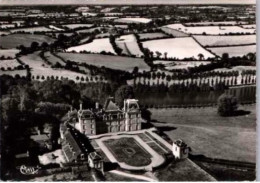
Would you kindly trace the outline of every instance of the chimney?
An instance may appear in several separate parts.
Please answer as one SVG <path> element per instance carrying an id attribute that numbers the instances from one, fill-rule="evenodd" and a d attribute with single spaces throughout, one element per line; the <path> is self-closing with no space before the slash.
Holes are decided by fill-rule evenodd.
<path id="1" fill-rule="evenodd" d="M 98 110 L 99 108 L 99 103 L 97 101 L 95 104 L 96 109 Z"/>
<path id="2" fill-rule="evenodd" d="M 70 112 L 74 111 L 73 110 L 71 105 L 70 108 Z"/>
<path id="3" fill-rule="evenodd" d="M 82 112 L 82 103 L 80 103 L 80 109 Z"/>

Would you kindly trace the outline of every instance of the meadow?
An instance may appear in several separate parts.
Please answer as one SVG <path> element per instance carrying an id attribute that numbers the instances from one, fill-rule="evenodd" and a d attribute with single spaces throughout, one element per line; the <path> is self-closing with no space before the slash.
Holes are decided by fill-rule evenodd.
<path id="1" fill-rule="evenodd" d="M 115 69 L 132 72 L 134 68 L 134 67 L 138 67 L 140 72 L 144 70 L 149 72 L 150 68 L 143 60 L 144 59 L 127 57 L 117 56 L 104 55 L 96 54 L 88 54 L 68 53 L 59 53 L 57 54 L 66 60 L 69 60 L 74 61 L 80 63 L 84 63 L 100 67 L 104 66 L 108 68 Z"/>
<path id="2" fill-rule="evenodd" d="M 4 56 L 5 58 L 10 57 L 11 58 L 15 58 L 16 54 L 20 52 L 19 51 L 18 49 L 0 49 L 0 57 Z"/>
<path id="3" fill-rule="evenodd" d="M 230 57 L 235 57 L 239 56 L 241 57 L 248 54 L 249 53 L 256 53 L 256 45 L 250 45 L 246 46 L 238 46 L 222 47 L 208 47 L 207 49 L 211 50 L 214 53 L 219 56 L 222 56 L 223 54 L 224 53 L 228 53 Z"/>
<path id="4" fill-rule="evenodd" d="M 201 35 L 197 36 L 193 36 L 200 44 L 206 47 L 216 46 L 220 46 L 237 45 L 255 44 L 256 44 L 256 35 L 242 35 L 224 36 L 204 36 Z"/>
<path id="5" fill-rule="evenodd" d="M 28 33 L 41 32 L 53 32 L 54 30 L 48 28 L 43 26 L 38 26 L 40 27 L 35 27 L 23 28 L 11 29 L 10 31 L 11 33 L 24 32 Z"/>
<path id="6" fill-rule="evenodd" d="M 110 53 L 116 54 L 111 44 L 110 43 L 109 38 L 103 38 L 101 39 L 95 39 L 93 42 L 77 46 L 74 46 L 67 49 L 68 52 L 76 51 L 77 52 L 84 51 L 88 51 L 94 53 L 99 53 L 103 51 L 108 52 L 112 52 Z"/>
<path id="7" fill-rule="evenodd" d="M 146 40 L 151 39 L 164 38 L 169 36 L 163 33 L 157 32 L 155 33 L 142 33 L 138 34 L 140 38 L 140 40 Z"/>
<path id="8" fill-rule="evenodd" d="M 32 46 L 31 45 L 32 42 L 37 42 L 40 44 L 44 42 L 46 42 L 49 44 L 55 41 L 54 40 L 54 39 L 50 37 L 44 35 L 26 34 L 9 34 L 11 35 L 1 36 L 0 37 L 0 46 L 3 48 L 12 49 L 10 48 L 15 48 L 18 46 L 23 45 L 26 47 Z"/>
<path id="9" fill-rule="evenodd" d="M 18 66 L 21 65 L 16 59 L 8 59 L 6 60 L 0 60 L 0 68 L 4 68 L 6 71 L 8 68 L 13 69 Z"/>
<path id="10" fill-rule="evenodd" d="M 194 57 L 197 59 L 199 59 L 198 55 L 202 53 L 205 59 L 210 58 L 214 58 L 215 56 L 206 50 L 197 43 L 193 38 L 189 37 L 184 37 L 186 38 L 174 38 L 157 40 L 147 41 L 143 42 L 143 47 L 148 48 L 149 50 L 154 52 L 155 56 L 156 56 L 155 52 L 157 51 L 161 53 L 161 58 L 163 58 L 166 51 L 167 55 L 168 58 L 176 58 L 181 59 Z"/>

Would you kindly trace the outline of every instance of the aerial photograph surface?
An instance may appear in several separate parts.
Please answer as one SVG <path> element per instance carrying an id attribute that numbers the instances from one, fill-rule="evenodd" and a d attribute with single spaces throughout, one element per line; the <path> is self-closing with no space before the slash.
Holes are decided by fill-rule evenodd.
<path id="1" fill-rule="evenodd" d="M 0 0 L 0 81 L 1 103 L 0 136 L 0 181 L 96 181 L 124 182 L 197 181 L 256 181 L 256 148 L 257 144 L 256 111 L 256 1 L 251 0 L 72 0 Z"/>

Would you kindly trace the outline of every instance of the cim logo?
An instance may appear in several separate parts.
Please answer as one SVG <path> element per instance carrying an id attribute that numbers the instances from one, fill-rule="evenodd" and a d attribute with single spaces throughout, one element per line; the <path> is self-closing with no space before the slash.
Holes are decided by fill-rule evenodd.
<path id="1" fill-rule="evenodd" d="M 21 174 L 26 175 L 33 175 L 38 173 L 38 171 L 42 168 L 38 166 L 37 167 L 27 166 L 23 165 L 17 168 L 19 169 Z"/>

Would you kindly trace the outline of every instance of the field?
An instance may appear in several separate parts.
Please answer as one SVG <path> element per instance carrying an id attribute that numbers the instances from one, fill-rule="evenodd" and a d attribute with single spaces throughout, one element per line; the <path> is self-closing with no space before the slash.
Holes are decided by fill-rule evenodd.
<path id="1" fill-rule="evenodd" d="M 164 68 L 168 70 L 175 69 L 186 69 L 196 67 L 201 65 L 205 65 L 210 64 L 210 61 L 162 61 L 158 60 L 153 62 L 155 65 L 160 64 L 164 65 L 166 67 Z"/>
<path id="2" fill-rule="evenodd" d="M 43 26 L 39 26 L 41 27 L 35 27 L 23 28 L 19 28 L 10 30 L 11 33 L 22 32 L 32 33 L 37 32 L 52 32 L 53 30 Z"/>
<path id="3" fill-rule="evenodd" d="M 0 45 L 1 47 L 10 49 L 11 48 L 15 48 L 18 46 L 23 45 L 26 47 L 32 46 L 31 45 L 32 42 L 37 42 L 40 44 L 43 42 L 51 43 L 54 42 L 54 39 L 44 35 L 25 34 L 24 34 L 12 34 L 5 36 L 1 36 L 0 39 Z"/>
<path id="4" fill-rule="evenodd" d="M 39 52 L 35 52 L 35 53 L 24 56 L 23 55 L 20 59 L 31 68 L 32 68 L 31 71 L 32 76 L 36 77 L 38 76 L 40 77 L 39 80 L 42 80 L 42 75 L 46 79 L 48 75 L 49 77 L 54 76 L 55 78 L 58 77 L 59 79 L 64 78 L 64 79 L 66 78 L 76 81 L 74 82 L 78 82 L 81 81 L 76 79 L 77 77 L 81 78 L 82 77 L 86 78 L 87 76 L 88 75 L 77 73 L 72 71 L 60 69 L 54 69 L 40 58 L 38 54 L 39 54 Z"/>
<path id="5" fill-rule="evenodd" d="M 19 54 L 19 50 L 15 49 L 0 49 L 0 57 L 3 56 L 6 58 L 8 57 L 15 58 L 15 56 L 18 52 Z"/>
<path id="6" fill-rule="evenodd" d="M 49 25 L 49 28 L 56 31 L 64 31 L 64 29 L 62 29 L 53 25 Z"/>
<path id="7" fill-rule="evenodd" d="M 158 40 L 155 40 L 143 42 L 143 47 L 147 48 L 151 51 L 155 52 L 158 51 L 162 54 L 161 57 L 164 57 L 164 53 L 167 52 L 167 57 L 182 59 L 187 58 L 194 57 L 198 60 L 198 54 L 203 54 L 203 55 L 205 59 L 210 58 L 214 58 L 215 56 L 200 46 L 193 38 L 189 37 L 184 37 L 186 38 L 174 38 Z"/>
<path id="8" fill-rule="evenodd" d="M 75 31 L 78 33 L 91 33 L 97 31 L 95 30 L 100 30 L 104 28 L 100 27 L 95 27 L 93 28 L 88 28 L 81 30 Z"/>
<path id="9" fill-rule="evenodd" d="M 253 29 L 245 29 L 241 27 L 237 26 L 201 26 L 191 27 L 187 27 L 181 24 L 172 24 L 164 26 L 166 27 L 177 30 L 183 32 L 187 34 L 195 34 L 200 35 L 204 33 L 206 34 L 213 35 L 222 35 L 232 33 L 241 33 L 245 34 L 247 33 L 251 34 L 255 33 L 255 30 Z"/>
<path id="10" fill-rule="evenodd" d="M 93 42 L 77 46 L 74 46 L 67 49 L 68 52 L 75 51 L 77 52 L 84 51 L 84 50 L 87 51 L 94 53 L 99 53 L 103 51 L 110 52 L 114 54 L 116 54 L 111 44 L 110 43 L 109 38 L 103 38 L 101 39 L 95 39 Z"/>
<path id="11" fill-rule="evenodd" d="M 244 22 L 228 21 L 223 21 L 221 22 L 195 22 L 185 23 L 186 26 L 192 26 L 190 25 L 198 26 L 202 25 L 204 26 L 208 26 L 215 25 L 213 26 L 224 25 L 237 25 L 244 24 Z"/>
<path id="12" fill-rule="evenodd" d="M 66 24 L 64 25 L 61 26 L 71 29 L 82 28 L 88 28 L 93 26 L 93 24 Z"/>
<path id="13" fill-rule="evenodd" d="M 114 20 L 114 22 L 127 23 L 146 23 L 144 24 L 151 22 L 152 20 L 151 19 L 143 18 L 121 18 Z"/>
<path id="14" fill-rule="evenodd" d="M 208 47 L 215 46 L 219 46 L 236 45 L 241 45 L 252 44 L 256 44 L 256 35 L 244 35 L 226 36 L 205 36 L 199 35 L 201 36 L 193 36 L 198 42 L 204 46 Z"/>
<path id="15" fill-rule="evenodd" d="M 248 46 L 241 46 L 225 47 L 211 47 L 207 48 L 210 50 L 214 53 L 219 56 L 222 56 L 223 53 L 228 53 L 230 57 L 243 56 L 248 54 L 249 53 L 256 53 L 256 45 L 250 45 Z"/>
<path id="16" fill-rule="evenodd" d="M 142 70 L 148 71 L 150 70 L 149 66 L 142 60 L 144 59 L 127 57 L 115 56 L 104 55 L 94 54 L 86 54 L 68 53 L 59 53 L 57 54 L 67 60 L 75 61 L 81 63 L 86 63 L 92 65 L 98 66 L 99 67 L 104 66 L 108 68 L 122 70 L 132 72 L 135 66 L 139 68 L 139 71 L 144 71 Z"/>
<path id="17" fill-rule="evenodd" d="M 241 25 L 242 28 L 249 29 L 256 29 L 256 24 L 252 24 L 248 25 Z"/>
<path id="18" fill-rule="evenodd" d="M 1 71 L 0 69 L 0 75 L 9 75 L 15 77 L 15 75 L 24 76 L 24 78 L 27 74 L 27 71 L 25 70 L 20 70 L 6 71 Z"/>
<path id="19" fill-rule="evenodd" d="M 180 37 L 188 37 L 189 35 L 180 31 L 166 27 L 161 27 L 161 30 L 166 33 L 172 35 L 172 36 L 177 38 Z"/>
<path id="20" fill-rule="evenodd" d="M 9 59 L 7 60 L 0 60 L 0 68 L 5 68 L 6 71 L 8 68 L 13 69 L 21 64 L 15 59 Z"/>
<path id="21" fill-rule="evenodd" d="M 49 52 L 44 52 L 44 55 L 47 60 L 53 65 L 55 65 L 57 63 L 62 64 L 60 65 L 65 66 L 65 62 L 64 62 L 59 58 L 55 56 L 51 53 L 48 51 Z"/>
<path id="22" fill-rule="evenodd" d="M 158 128 L 165 132 L 172 140 L 182 139 L 191 147 L 193 155 L 204 155 L 211 158 L 216 158 L 239 161 L 255 162 L 256 158 L 256 107 L 254 104 L 249 106 L 240 106 L 239 110 L 249 111 L 250 114 L 241 116 L 225 117 L 220 117 L 217 113 L 217 108 L 213 107 L 203 108 L 197 108 L 185 109 L 181 108 L 169 109 L 149 109 L 152 113 L 152 119 L 158 120 L 152 123 Z"/>
<path id="23" fill-rule="evenodd" d="M 0 29 L 4 29 L 13 28 L 15 27 L 15 24 L 2 24 L 4 25 L 0 25 Z"/>
<path id="24" fill-rule="evenodd" d="M 140 38 L 140 40 L 144 40 L 153 39 L 162 38 L 169 37 L 167 35 L 159 32 L 157 33 L 144 33 L 138 34 Z"/>
<path id="25" fill-rule="evenodd" d="M 141 57 L 143 54 L 140 49 L 136 41 L 136 40 L 135 36 L 131 34 L 132 35 L 127 35 L 121 36 L 121 37 L 116 39 L 116 43 L 118 46 L 118 47 L 122 49 L 124 54 L 129 55 L 136 55 L 137 57 Z"/>

